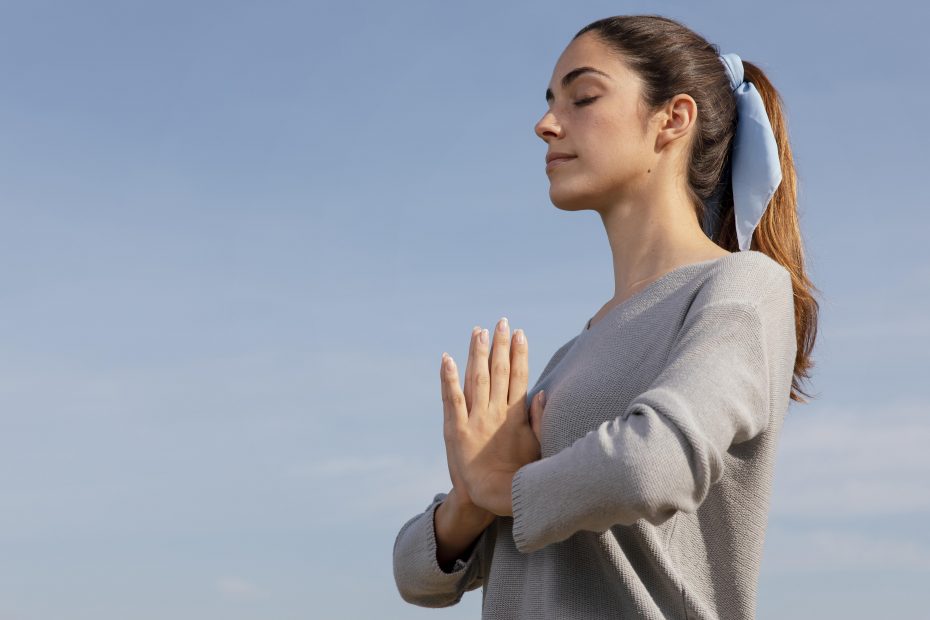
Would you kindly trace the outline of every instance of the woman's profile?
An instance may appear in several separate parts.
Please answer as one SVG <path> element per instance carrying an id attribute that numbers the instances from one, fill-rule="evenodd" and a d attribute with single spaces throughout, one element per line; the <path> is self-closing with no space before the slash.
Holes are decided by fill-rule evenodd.
<path id="1" fill-rule="evenodd" d="M 614 295 L 552 355 L 534 386 L 527 390 L 527 336 L 502 319 L 493 330 L 473 328 L 467 364 L 460 368 L 445 354 L 440 367 L 445 440 L 452 486 L 401 527 L 393 547 L 394 580 L 404 601 L 428 608 L 458 604 L 465 592 L 482 587 L 482 618 L 690 618 L 753 618 L 779 432 L 791 400 L 805 402 L 798 382 L 809 377 L 819 309 L 805 267 L 798 217 L 796 176 L 780 96 L 759 67 L 719 48 L 676 21 L 655 14 L 604 18 L 581 29 L 557 60 L 546 93 L 548 108 L 534 129 L 546 145 L 546 167 L 552 204 L 565 211 L 596 210 L 604 224 L 613 257 Z"/>

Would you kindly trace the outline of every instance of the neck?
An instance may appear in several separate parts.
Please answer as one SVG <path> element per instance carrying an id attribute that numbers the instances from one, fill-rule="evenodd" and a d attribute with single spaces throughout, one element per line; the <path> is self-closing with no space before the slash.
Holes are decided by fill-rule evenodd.
<path id="1" fill-rule="evenodd" d="M 621 301 L 666 272 L 679 266 L 725 255 L 727 251 L 709 239 L 702 229 L 685 192 L 666 185 L 657 184 L 636 196 L 628 197 L 615 202 L 600 212 L 612 252 L 614 276 L 614 300 Z"/>

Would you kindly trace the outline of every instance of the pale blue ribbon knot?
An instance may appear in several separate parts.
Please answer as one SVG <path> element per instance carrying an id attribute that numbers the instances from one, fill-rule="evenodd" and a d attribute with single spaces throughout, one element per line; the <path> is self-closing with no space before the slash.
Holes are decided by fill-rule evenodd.
<path id="1" fill-rule="evenodd" d="M 735 53 L 719 55 L 726 68 L 736 101 L 738 119 L 731 154 L 731 173 L 736 230 L 740 252 L 749 249 L 753 232 L 759 224 L 766 209 L 782 179 L 781 168 L 776 140 L 760 94 L 752 83 L 744 81 L 744 71 L 741 58 Z M 713 212 L 720 204 L 712 201 L 709 206 Z M 715 216 L 719 217 L 719 212 L 714 212 Z"/>

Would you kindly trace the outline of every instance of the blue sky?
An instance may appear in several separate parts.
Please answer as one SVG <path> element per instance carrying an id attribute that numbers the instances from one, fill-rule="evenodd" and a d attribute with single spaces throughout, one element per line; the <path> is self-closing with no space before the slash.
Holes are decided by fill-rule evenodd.
<path id="1" fill-rule="evenodd" d="M 480 617 L 479 590 L 448 610 L 419 609 L 401 601 L 392 579 L 391 550 L 398 528 L 450 485 L 444 452 L 438 366 L 442 350 L 465 361 L 470 328 L 506 316 L 529 336 L 532 382 L 552 354 L 614 293 L 610 252 L 597 214 L 560 212 L 549 202 L 543 143 L 533 132 L 555 61 L 575 31 L 594 19 L 620 13 L 658 13 L 681 20 L 721 47 L 765 68 L 785 100 L 800 183 L 800 210 L 810 275 L 822 296 L 812 404 L 792 406 L 783 430 L 759 593 L 759 619 L 913 617 L 922 613 L 930 563 L 929 421 L 926 382 L 930 346 L 927 171 L 925 6 L 918 3 L 553 2 L 48 2 L 0 3 L 0 486 L 0 620 L 228 619 Z"/>

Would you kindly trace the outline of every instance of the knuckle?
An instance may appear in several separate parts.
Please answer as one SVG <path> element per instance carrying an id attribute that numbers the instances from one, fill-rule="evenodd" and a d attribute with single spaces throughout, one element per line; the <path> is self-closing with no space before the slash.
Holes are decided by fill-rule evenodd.
<path id="1" fill-rule="evenodd" d="M 510 365 L 508 361 L 502 360 L 497 360 L 492 365 L 492 372 L 499 375 L 509 375 L 510 371 Z"/>
<path id="2" fill-rule="evenodd" d="M 488 373 L 482 372 L 477 372 L 474 377 L 475 383 L 481 386 L 487 386 L 490 382 L 490 377 Z"/>
<path id="3" fill-rule="evenodd" d="M 448 398 L 448 402 L 454 407 L 458 407 L 464 405 L 465 401 L 464 396 L 458 392 L 450 394 Z"/>

